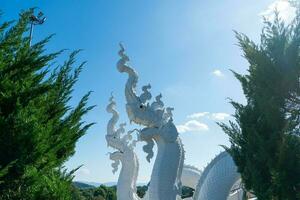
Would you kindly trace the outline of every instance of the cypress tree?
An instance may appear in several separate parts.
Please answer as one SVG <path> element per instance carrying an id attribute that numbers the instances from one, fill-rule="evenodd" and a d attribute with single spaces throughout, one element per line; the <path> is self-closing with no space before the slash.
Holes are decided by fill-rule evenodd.
<path id="1" fill-rule="evenodd" d="M 5 22 L 0 27 L 0 153 L 0 199 L 71 199 L 71 190 L 72 172 L 68 173 L 63 168 L 64 162 L 74 154 L 76 141 L 85 134 L 87 130 L 92 124 L 83 122 L 81 117 L 94 107 L 86 105 L 90 92 L 83 96 L 78 105 L 73 108 L 68 105 L 74 85 L 85 63 L 82 63 L 75 67 L 75 58 L 79 51 L 72 52 L 64 64 L 53 69 L 53 62 L 61 52 L 46 53 L 46 45 L 51 36 L 29 47 L 28 27 L 29 23 L 29 18 L 33 13 L 33 9 L 20 14 L 18 22 Z"/>
<path id="2" fill-rule="evenodd" d="M 228 134 L 231 144 L 230 148 L 225 147 L 234 159 L 240 173 L 246 189 L 251 191 L 256 195 L 259 200 L 293 200 L 300 199 L 300 136 L 299 132 L 300 78 L 300 18 L 299 13 L 292 23 L 287 26 L 280 19 L 277 12 L 274 21 L 266 21 L 261 36 L 261 40 L 260 44 L 256 44 L 245 35 L 240 33 L 236 33 L 237 39 L 245 57 L 249 64 L 248 74 L 244 75 L 233 72 L 235 76 L 240 82 L 247 101 L 246 106 L 231 100 L 231 103 L 235 109 L 235 116 L 236 123 L 231 121 L 229 125 L 224 124 L 220 124 L 226 134 Z"/>

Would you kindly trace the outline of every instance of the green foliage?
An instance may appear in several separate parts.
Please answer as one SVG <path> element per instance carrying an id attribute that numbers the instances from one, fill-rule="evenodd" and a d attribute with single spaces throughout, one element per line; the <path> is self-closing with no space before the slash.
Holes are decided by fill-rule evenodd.
<path id="1" fill-rule="evenodd" d="M 287 26 L 280 20 L 277 13 L 274 22 L 265 21 L 265 26 L 261 35 L 261 44 L 257 45 L 244 35 L 237 32 L 237 38 L 246 58 L 250 65 L 248 71 L 249 75 L 243 75 L 233 72 L 236 78 L 241 82 L 243 90 L 247 100 L 247 104 L 243 105 L 236 102 L 231 102 L 236 111 L 235 114 L 236 123 L 230 121 L 230 125 L 220 124 L 223 129 L 229 136 L 231 144 L 230 148 L 225 147 L 232 156 L 242 176 L 246 189 L 253 191 L 259 200 L 292 200 L 299 199 L 300 189 L 300 135 L 299 131 L 300 79 L 300 17 L 299 13 L 291 25 Z"/>
<path id="2" fill-rule="evenodd" d="M 182 199 L 188 198 L 193 196 L 194 194 L 194 192 L 195 190 L 189 187 L 185 186 L 183 186 L 182 189 L 182 196 L 181 194 Z"/>
<path id="3" fill-rule="evenodd" d="M 194 193 L 194 189 L 184 186 L 182 188 L 182 193 L 181 197 L 182 199 L 190 197 L 192 197 Z M 148 186 L 146 185 L 142 186 L 137 186 L 137 193 L 140 198 L 143 198 L 146 193 L 148 189 Z"/>
<path id="4" fill-rule="evenodd" d="M 190 197 L 192 197 L 194 193 L 194 189 L 184 186 L 182 188 L 182 193 L 181 197 L 182 199 Z M 141 198 L 143 198 L 146 193 L 148 189 L 148 186 L 146 185 L 142 186 L 137 186 L 137 195 Z"/>
<path id="5" fill-rule="evenodd" d="M 116 186 L 109 187 L 102 185 L 98 186 L 100 187 L 94 188 L 87 188 L 89 189 L 84 188 L 78 189 L 80 188 L 75 188 L 74 192 L 73 190 L 74 196 L 73 200 L 117 200 L 116 193 Z M 79 185 L 77 184 L 76 184 L 77 186 Z"/>
<path id="6" fill-rule="evenodd" d="M 71 97 L 72 89 L 84 64 L 84 62 L 74 69 L 75 59 L 78 51 L 71 53 L 68 60 L 61 66 L 51 71 L 51 63 L 61 52 L 47 54 L 44 49 L 51 36 L 29 47 L 29 40 L 27 30 L 29 17 L 33 10 L 20 14 L 20 19 L 15 24 L 11 22 L 0 25 L 0 153 L 0 195 L 0 199 L 71 199 L 71 187 L 72 173 L 67 173 L 60 168 L 68 158 L 73 155 L 76 141 L 85 134 L 87 130 L 92 124 L 84 124 L 81 117 L 93 108 L 86 105 L 90 93 L 86 94 L 74 109 L 67 105 Z"/>
<path id="7" fill-rule="evenodd" d="M 80 182 L 76 181 L 74 181 L 73 184 L 74 186 L 81 189 L 85 189 L 94 188 L 95 186 Z"/>
<path id="8" fill-rule="evenodd" d="M 142 186 L 137 186 L 137 195 L 141 198 L 143 198 L 146 193 L 147 189 L 148 191 L 148 186 L 146 185 Z"/>

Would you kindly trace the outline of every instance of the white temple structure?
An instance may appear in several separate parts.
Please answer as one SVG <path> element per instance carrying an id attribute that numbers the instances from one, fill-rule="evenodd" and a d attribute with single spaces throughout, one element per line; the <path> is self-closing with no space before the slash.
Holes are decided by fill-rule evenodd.
<path id="1" fill-rule="evenodd" d="M 118 200 L 140 200 L 136 193 L 136 181 L 138 176 L 139 162 L 134 150 L 136 142 L 146 142 L 143 149 L 146 154 L 146 159 L 150 162 L 154 155 L 152 148 L 157 144 L 157 153 L 151 176 L 150 183 L 146 194 L 143 200 L 180 200 L 182 186 L 186 186 L 195 189 L 194 196 L 186 199 L 191 200 L 243 200 L 244 193 L 240 181 L 240 176 L 234 163 L 232 158 L 227 152 L 223 152 L 218 155 L 201 171 L 192 166 L 184 165 L 184 156 L 185 152 L 177 130 L 173 122 L 172 108 L 168 107 L 166 109 L 161 99 L 163 95 L 156 96 L 155 101 L 151 103 L 149 102 L 152 96 L 149 91 L 150 85 L 142 86 L 142 95 L 137 95 L 136 88 L 138 81 L 138 76 L 136 72 L 128 63 L 129 59 L 122 45 L 119 52 L 120 58 L 117 64 L 117 68 L 119 72 L 127 74 L 128 78 L 125 87 L 126 109 L 129 120 L 143 127 L 139 130 L 136 129 L 125 134 L 125 124 L 120 124 L 119 129 L 115 128 L 119 118 L 118 112 L 116 110 L 116 104 L 112 97 L 106 110 L 113 115 L 108 123 L 106 139 L 109 146 L 117 150 L 110 154 L 110 159 L 114 161 L 112 165 L 114 173 L 118 170 L 118 165 L 121 164 L 122 166 L 117 185 L 117 196 Z M 136 131 L 138 135 L 138 141 L 133 140 L 131 134 Z"/>

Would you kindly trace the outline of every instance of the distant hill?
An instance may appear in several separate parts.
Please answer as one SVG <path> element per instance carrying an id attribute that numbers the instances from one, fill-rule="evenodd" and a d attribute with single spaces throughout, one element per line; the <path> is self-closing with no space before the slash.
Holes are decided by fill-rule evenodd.
<path id="1" fill-rule="evenodd" d="M 95 182 L 81 181 L 77 181 L 83 183 L 94 186 L 95 187 L 99 187 L 101 184 L 106 185 L 103 183 Z"/>
<path id="2" fill-rule="evenodd" d="M 108 187 L 114 186 L 118 184 L 115 182 L 109 182 L 103 183 L 95 182 L 81 181 L 76 181 L 74 182 L 81 183 L 95 187 L 99 187 L 100 185 L 104 185 Z"/>
<path id="3" fill-rule="evenodd" d="M 75 181 L 73 183 L 74 186 L 80 189 L 87 189 L 96 188 L 94 187 L 96 186 L 92 185 L 86 183 Z"/>
<path id="4" fill-rule="evenodd" d="M 117 182 L 108 182 L 102 183 L 96 182 L 80 181 L 76 181 L 74 182 L 81 183 L 92 186 L 97 187 L 101 186 L 99 185 L 104 185 L 108 187 L 109 187 L 117 185 Z M 137 186 L 143 186 L 149 184 L 147 183 L 137 183 Z"/>

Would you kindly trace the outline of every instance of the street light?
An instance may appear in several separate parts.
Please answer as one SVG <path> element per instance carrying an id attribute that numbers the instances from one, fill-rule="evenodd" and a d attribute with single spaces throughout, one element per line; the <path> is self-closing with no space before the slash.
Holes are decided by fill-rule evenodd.
<path id="1" fill-rule="evenodd" d="M 31 44 L 33 33 L 33 29 L 34 25 L 40 25 L 44 23 L 46 19 L 46 17 L 42 17 L 45 15 L 41 12 L 39 12 L 37 16 L 33 15 L 31 15 L 29 19 L 30 19 L 31 24 L 30 31 L 30 37 L 29 46 L 31 46 Z"/>

